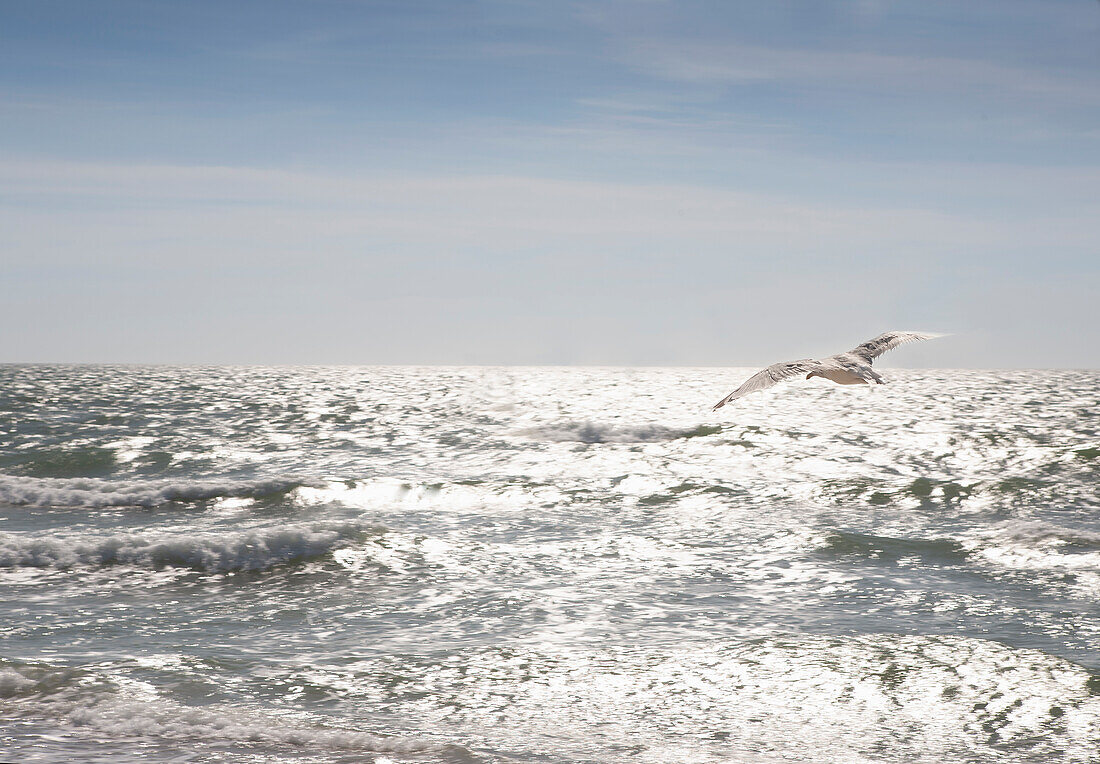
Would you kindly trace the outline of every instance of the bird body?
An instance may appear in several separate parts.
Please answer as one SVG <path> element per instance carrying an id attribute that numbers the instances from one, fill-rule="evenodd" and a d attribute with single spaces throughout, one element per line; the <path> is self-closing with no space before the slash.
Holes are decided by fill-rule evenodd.
<path id="1" fill-rule="evenodd" d="M 929 333 L 894 331 L 883 333 L 849 351 L 818 360 L 809 359 L 773 364 L 754 375 L 713 407 L 715 411 L 731 401 L 753 392 L 767 388 L 779 382 L 804 373 L 807 379 L 821 377 L 842 385 L 861 384 L 884 384 L 884 380 L 872 367 L 873 360 L 883 353 L 907 342 L 931 339 L 942 335 Z"/>
<path id="2" fill-rule="evenodd" d="M 821 377 L 842 385 L 863 384 L 868 384 L 867 380 L 855 373 L 846 369 L 840 368 L 835 369 L 827 368 L 821 371 L 813 371 L 808 374 L 806 378 L 809 379 L 816 376 Z"/>

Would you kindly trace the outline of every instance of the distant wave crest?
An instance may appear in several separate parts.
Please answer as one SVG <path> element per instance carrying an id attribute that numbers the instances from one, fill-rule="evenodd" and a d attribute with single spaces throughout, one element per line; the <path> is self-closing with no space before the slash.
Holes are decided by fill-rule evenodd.
<path id="1" fill-rule="evenodd" d="M 0 700 L 19 698 L 21 705 L 8 707 L 4 712 L 24 718 L 46 718 L 63 726 L 88 728 L 115 738 L 137 737 L 176 741 L 190 745 L 199 744 L 249 743 L 298 749 L 433 756 L 435 760 L 452 764 L 473 764 L 481 760 L 461 745 L 370 732 L 290 723 L 285 719 L 223 706 L 185 707 L 149 692 L 140 697 L 123 697 L 114 683 L 84 672 L 10 662 L 0 660 Z"/>
<path id="2" fill-rule="evenodd" d="M 61 479 L 0 476 L 0 503 L 22 506 L 47 507 L 134 507 L 151 508 L 174 502 L 199 501 L 226 497 L 255 498 L 280 494 L 305 485 L 303 481 L 290 479 L 277 480 L 239 481 L 226 480 L 193 482 L 109 481 L 88 478 L 80 479 Z"/>
<path id="3" fill-rule="evenodd" d="M 692 428 L 676 428 L 658 425 L 628 425 L 606 424 L 584 421 L 586 422 L 566 422 L 540 426 L 523 430 L 516 434 L 526 438 L 555 442 L 608 443 L 637 443 L 666 441 L 711 435 L 721 431 L 721 427 L 703 425 Z"/>
<path id="4" fill-rule="evenodd" d="M 154 537 L 135 535 L 117 535 L 96 539 L 29 538 L 10 534 L 0 534 L 0 568 L 31 567 L 65 569 L 81 566 L 127 565 L 148 568 L 179 567 L 211 572 L 258 570 L 316 558 L 341 548 L 362 535 L 365 529 L 356 523 L 339 524 L 297 525 L 257 529 L 225 535 L 201 534 Z"/>

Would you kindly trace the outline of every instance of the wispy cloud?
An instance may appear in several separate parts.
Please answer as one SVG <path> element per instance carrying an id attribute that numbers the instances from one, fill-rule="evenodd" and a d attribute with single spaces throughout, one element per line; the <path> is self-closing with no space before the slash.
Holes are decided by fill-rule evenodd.
<path id="1" fill-rule="evenodd" d="M 236 167 L 1 161 L 0 249 L 7 283 L 18 286 L 0 312 L 10 326 L 29 314 L 49 318 L 0 342 L 8 358 L 39 358 L 43 347 L 66 359 L 274 361 L 501 362 L 745 362 L 763 358 L 779 334 L 823 343 L 837 334 L 895 323 L 956 330 L 1007 322 L 1006 305 L 983 296 L 993 268 L 1004 281 L 1017 266 L 995 264 L 998 251 L 1045 248 L 1052 256 L 1033 275 L 1031 305 L 1047 312 L 1097 286 L 1090 273 L 1058 274 L 1053 255 L 1067 247 L 1096 245 L 1095 215 L 1003 221 L 915 208 L 814 203 L 695 185 L 567 181 L 521 176 L 370 177 Z M 88 345 L 103 328 L 135 339 L 104 356 L 88 356 Z M 746 337 L 728 338 L 722 327 L 732 316 L 770 316 Z M 325 338 L 304 355 L 287 356 L 283 335 Z M 1006 363 L 967 345 L 968 355 L 938 363 Z M 244 356 L 221 342 L 228 327 L 251 343 Z M 364 337 L 351 329 L 332 334 L 331 325 L 393 327 Z M 72 311 L 97 318 L 73 332 Z M 806 316 L 821 314 L 830 320 L 807 328 Z M 1043 363 L 1070 363 L 1057 353 L 1047 353 Z M 473 331 L 481 338 L 476 347 L 462 341 Z M 163 336 L 175 337 L 175 345 L 159 349 Z M 43 310 L 61 300 L 67 312 Z"/>
<path id="2" fill-rule="evenodd" d="M 748 83 L 770 81 L 842 88 L 856 86 L 882 91 L 917 93 L 992 93 L 1004 96 L 1025 96 L 1035 98 L 1081 99 L 1091 103 L 1100 102 L 1100 78 L 1075 72 L 1040 71 L 1010 66 L 986 60 L 935 56 L 898 55 L 848 50 L 770 47 L 733 42 L 716 43 L 694 40 L 677 40 L 665 38 L 640 38 L 624 43 L 623 61 L 641 71 L 671 81 L 706 85 Z"/>
<path id="3" fill-rule="evenodd" d="M 556 246 L 571 256 L 587 257 L 610 251 L 738 253 L 813 252 L 820 256 L 876 251 L 875 260 L 898 260 L 922 250 L 1034 246 L 1084 246 L 1098 242 L 1095 229 L 1077 209 L 1064 219 L 1046 217 L 1044 227 L 1035 226 L 1036 219 L 991 221 L 978 215 L 891 205 L 868 206 L 805 202 L 762 194 L 683 184 L 637 184 L 561 180 L 521 176 L 369 177 L 248 168 L 12 161 L 0 163 L 0 181 L 10 202 L 1 211 L 9 244 L 29 258 L 40 257 L 40 247 L 86 257 L 90 240 L 108 244 L 117 255 L 151 237 L 169 237 L 184 245 L 191 240 L 233 242 L 217 250 L 247 245 L 249 249 L 308 247 L 318 240 L 345 250 L 366 241 L 400 243 L 403 249 L 461 247 L 508 254 L 522 247 Z M 1100 217 L 1100 202 L 1093 200 L 1090 210 Z"/>
<path id="4" fill-rule="evenodd" d="M 686 360 L 681 349 L 696 347 L 695 361 L 729 359 L 728 316 L 769 316 L 751 334 L 763 350 L 782 334 L 842 323 L 857 337 L 868 322 L 960 330 L 969 325 L 1020 328 L 1019 307 L 991 293 L 1029 294 L 1027 316 L 1048 331 L 1071 315 L 1084 337 L 1064 341 L 1066 353 L 1097 338 L 1084 296 L 1098 289 L 1095 254 L 1100 245 L 1099 77 L 1095 45 L 1097 7 L 1026 0 L 725 3 L 717 0 L 334 4 L 320 15 L 299 4 L 154 4 L 135 22 L 119 7 L 97 13 L 93 35 L 64 22 L 64 4 L 36 4 L 0 31 L 0 146 L 0 280 L 10 287 L 0 320 L 23 327 L 22 349 L 67 348 L 95 360 L 112 333 L 74 316 L 93 315 L 123 334 L 157 320 L 133 347 L 136 360 L 174 331 L 178 347 L 220 347 L 229 361 L 240 345 L 194 304 L 261 340 L 281 359 L 286 335 L 325 337 L 358 353 L 363 326 L 391 326 L 393 337 L 376 332 L 377 354 L 331 355 L 328 360 L 457 360 L 482 347 L 478 360 L 547 360 L 540 347 L 588 348 L 563 360 Z M 1027 363 L 1007 339 L 997 358 L 974 355 L 969 363 Z"/>

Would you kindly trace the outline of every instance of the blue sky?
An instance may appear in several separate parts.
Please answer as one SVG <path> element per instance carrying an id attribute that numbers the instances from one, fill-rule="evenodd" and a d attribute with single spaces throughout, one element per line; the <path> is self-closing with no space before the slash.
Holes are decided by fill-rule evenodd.
<path id="1" fill-rule="evenodd" d="M 833 352 L 889 328 L 953 332 L 953 336 L 887 357 L 897 365 L 1011 367 L 1100 365 L 1100 4 L 1094 0 L 966 2 L 503 2 L 9 2 L 0 3 L 0 316 L 0 361 L 244 363 L 538 363 L 750 365 Z"/>

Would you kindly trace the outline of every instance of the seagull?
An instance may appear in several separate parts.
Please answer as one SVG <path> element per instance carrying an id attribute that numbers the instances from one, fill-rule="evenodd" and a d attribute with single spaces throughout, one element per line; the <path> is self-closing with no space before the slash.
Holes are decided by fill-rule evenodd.
<path id="1" fill-rule="evenodd" d="M 842 385 L 861 384 L 884 384 L 884 380 L 872 367 L 873 360 L 884 353 L 908 342 L 926 340 L 943 336 L 942 334 L 900 331 L 890 331 L 879 335 L 847 352 L 836 354 L 820 360 L 810 359 L 776 363 L 755 374 L 739 387 L 715 405 L 713 410 L 717 410 L 732 401 L 750 393 L 765 389 L 793 376 L 806 373 L 806 379 L 821 377 Z"/>

